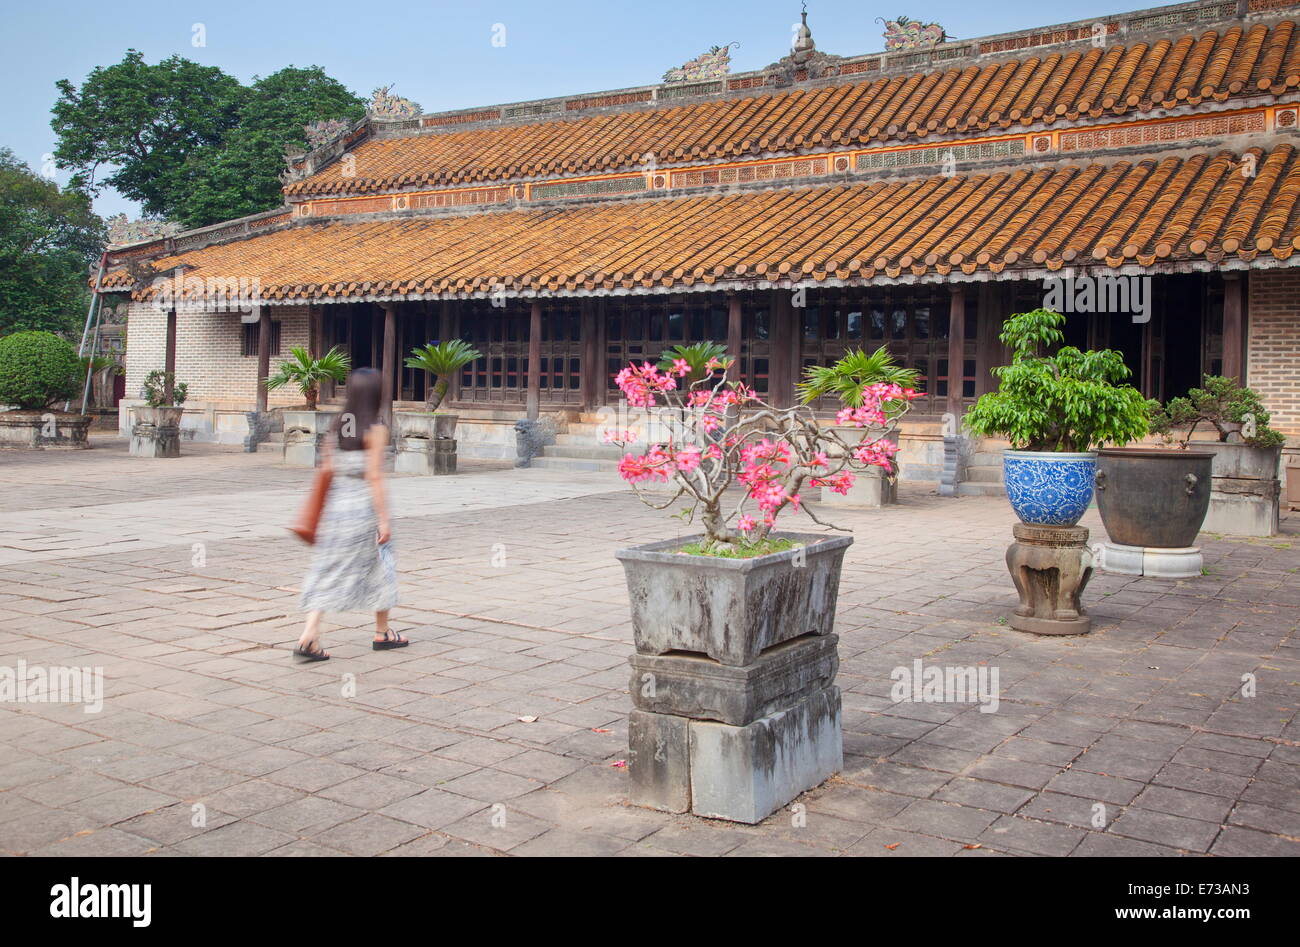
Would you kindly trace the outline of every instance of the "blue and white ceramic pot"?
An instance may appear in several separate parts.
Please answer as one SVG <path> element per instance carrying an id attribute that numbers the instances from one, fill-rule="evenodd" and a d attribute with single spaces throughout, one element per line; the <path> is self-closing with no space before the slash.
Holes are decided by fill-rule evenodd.
<path id="1" fill-rule="evenodd" d="M 1006 450 L 1004 454 L 1004 483 L 1011 505 L 1022 522 L 1031 525 L 1073 526 L 1079 521 L 1091 502 L 1095 483 L 1097 456 L 1095 452 L 1068 453 Z"/>

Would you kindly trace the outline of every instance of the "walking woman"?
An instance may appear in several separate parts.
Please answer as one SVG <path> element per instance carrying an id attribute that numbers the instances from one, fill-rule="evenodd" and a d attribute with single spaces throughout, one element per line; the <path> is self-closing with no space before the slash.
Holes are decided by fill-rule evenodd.
<path id="1" fill-rule="evenodd" d="M 325 462 L 332 470 L 332 479 L 322 515 L 312 565 L 302 587 L 301 607 L 308 612 L 305 627 L 293 654 L 305 661 L 323 661 L 331 657 L 321 647 L 321 620 L 325 611 L 363 611 L 375 613 L 375 633 L 372 646 L 376 651 L 405 647 L 410 641 L 389 629 L 389 611 L 398 601 L 395 561 L 390 544 L 390 525 L 383 475 L 383 463 L 389 430 L 380 422 L 381 376 L 375 369 L 363 368 L 352 372 L 347 381 L 347 399 L 333 433 L 325 438 Z"/>

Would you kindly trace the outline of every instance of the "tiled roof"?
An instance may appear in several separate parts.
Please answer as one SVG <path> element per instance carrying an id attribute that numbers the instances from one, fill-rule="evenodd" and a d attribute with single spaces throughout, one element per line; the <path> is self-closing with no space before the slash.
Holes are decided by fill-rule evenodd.
<path id="1" fill-rule="evenodd" d="M 497 286 L 513 292 L 618 291 L 794 280 L 863 280 L 1078 266 L 1211 265 L 1233 255 L 1247 261 L 1266 254 L 1285 261 L 1300 247 L 1300 164 L 1295 147 L 1281 144 L 1270 151 L 1223 152 L 1098 164 L 1016 169 L 990 173 L 605 203 L 451 216 L 303 224 L 154 261 L 160 273 L 184 266 L 187 280 L 257 280 L 266 300 L 374 298 L 491 292 Z M 109 277 L 109 288 L 131 285 L 124 271 Z"/>
<path id="2" fill-rule="evenodd" d="M 354 193 L 624 169 L 640 166 L 651 152 L 659 165 L 926 137 L 1122 114 L 1135 114 L 1233 97 L 1283 93 L 1300 87 L 1300 29 L 1288 19 L 1272 25 L 1230 26 L 1192 35 L 1097 48 L 1085 43 L 1068 52 L 1059 51 L 963 68 L 883 77 L 871 82 L 845 83 L 679 106 L 604 113 L 569 121 L 554 121 L 368 140 L 351 151 L 354 162 L 338 162 L 285 189 L 290 196 Z"/>

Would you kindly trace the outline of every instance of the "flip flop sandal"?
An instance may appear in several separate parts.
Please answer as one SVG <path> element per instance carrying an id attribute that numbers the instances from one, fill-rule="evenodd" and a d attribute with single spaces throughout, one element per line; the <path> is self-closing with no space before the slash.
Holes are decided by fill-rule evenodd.
<path id="1" fill-rule="evenodd" d="M 408 646 L 410 643 L 409 639 L 402 638 L 400 633 L 395 634 L 390 629 L 386 634 L 386 638 L 382 641 L 372 640 L 372 648 L 377 651 L 384 650 L 389 650 Z"/>
<path id="2" fill-rule="evenodd" d="M 304 662 L 313 662 L 329 660 L 331 656 L 319 647 L 313 650 L 305 649 L 299 646 L 292 651 L 293 655 Z"/>

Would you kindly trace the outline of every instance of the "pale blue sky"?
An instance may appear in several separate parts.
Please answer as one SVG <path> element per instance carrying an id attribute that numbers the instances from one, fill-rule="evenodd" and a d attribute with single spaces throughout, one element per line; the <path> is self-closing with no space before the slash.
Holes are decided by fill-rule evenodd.
<path id="1" fill-rule="evenodd" d="M 660 0 L 650 3 L 496 0 L 492 2 L 301 0 L 116 0 L 112 3 L 56 2 L 9 5 L 0 42 L 0 87 L 5 90 L 5 120 L 0 141 L 38 170 L 54 143 L 48 116 L 60 77 L 80 83 L 93 67 L 118 62 L 128 48 L 140 49 L 150 63 L 174 54 L 219 67 L 245 82 L 288 65 L 319 65 L 362 97 L 384 83 L 432 111 L 646 84 L 713 45 L 739 42 L 732 54 L 732 71 L 760 68 L 786 54 L 801 5 L 796 0 Z M 965 38 L 1082 19 L 1144 6 L 1107 0 L 1069 0 L 1051 5 L 1017 0 L 977 4 L 947 0 L 879 7 L 856 0 L 809 0 L 809 22 L 819 49 L 844 56 L 882 50 L 882 26 L 874 18 L 904 13 L 916 20 L 940 22 L 952 37 Z M 106 191 L 95 205 L 99 213 L 136 212 L 130 202 Z M 493 27 L 505 24 L 505 46 L 492 45 Z M 193 45 L 194 24 L 204 24 L 206 46 Z"/>

